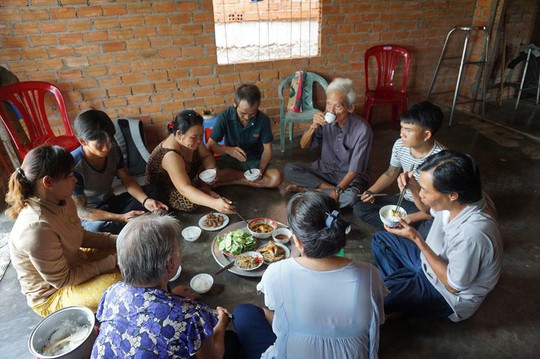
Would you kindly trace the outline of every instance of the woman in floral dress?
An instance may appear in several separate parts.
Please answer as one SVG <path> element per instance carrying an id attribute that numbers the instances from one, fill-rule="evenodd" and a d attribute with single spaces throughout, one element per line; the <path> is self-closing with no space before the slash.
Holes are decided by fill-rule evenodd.
<path id="1" fill-rule="evenodd" d="M 151 214 L 136 218 L 127 224 L 117 239 L 118 261 L 123 280 L 110 287 L 103 296 L 96 317 L 102 324 L 92 352 L 92 358 L 190 358 L 195 355 L 199 358 L 223 358 L 225 350 L 225 333 L 228 322 L 227 311 L 219 306 L 215 312 L 205 305 L 167 291 L 167 285 L 170 279 L 174 277 L 180 267 L 182 256 L 177 239 L 180 232 L 180 225 L 173 217 Z"/>

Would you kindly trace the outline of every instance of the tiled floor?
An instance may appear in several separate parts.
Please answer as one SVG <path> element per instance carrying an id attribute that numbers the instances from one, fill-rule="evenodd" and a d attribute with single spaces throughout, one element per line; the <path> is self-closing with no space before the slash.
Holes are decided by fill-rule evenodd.
<path id="1" fill-rule="evenodd" d="M 540 247 L 538 240 L 540 222 L 536 217 L 540 201 L 540 144 L 533 139 L 499 126 L 460 113 L 454 120 L 454 125 L 449 129 L 446 124 L 437 136 L 447 147 L 471 154 L 479 162 L 485 190 L 491 195 L 497 205 L 505 246 L 504 268 L 500 282 L 476 314 L 469 320 L 459 323 L 442 320 L 401 319 L 383 324 L 380 348 L 380 358 L 537 358 L 540 352 Z M 27 307 L 13 269 L 11 266 L 0 283 L 2 298 L 0 305 L 0 358 L 31 358 L 27 348 L 28 337 L 33 327 L 41 319 Z M 238 209 L 244 217 L 267 216 L 279 221 L 285 221 L 286 200 L 291 196 L 284 191 L 285 184 L 275 190 L 261 190 L 233 187 L 218 189 L 221 194 L 235 201 Z M 231 309 L 239 302 L 263 303 L 255 288 L 258 279 L 241 277 L 228 272 L 215 276 L 214 288 L 200 299 L 211 305 L 221 305 Z M 212 257 L 210 249 L 214 234 L 205 231 L 198 241 L 191 243 L 182 241 L 184 252 L 183 272 L 178 282 L 186 285 L 193 275 L 200 272 L 214 273 L 219 267 Z M 374 120 L 375 139 L 372 154 L 372 180 L 387 167 L 391 146 L 399 132 L 388 129 L 388 124 Z M 371 261 L 370 237 L 373 229 L 355 219 L 349 210 L 345 216 L 355 224 L 345 254 L 359 260 Z M 526 119 L 519 129 L 537 135 L 540 122 L 540 107 L 523 100 L 514 119 Z M 281 168 L 288 161 L 305 161 L 313 159 L 315 155 L 299 150 L 297 141 L 288 145 L 285 153 L 281 154 L 275 145 L 275 164 Z M 496 106 L 488 106 L 491 120 L 507 125 L 513 125 L 506 117 L 512 107 L 512 102 L 500 109 Z M 194 225 L 207 211 L 203 209 L 194 214 L 184 215 L 181 219 L 184 225 Z M 4 217 L 0 217 L 0 229 L 8 229 L 12 224 Z M 239 219 L 230 216 L 233 222 Z"/>

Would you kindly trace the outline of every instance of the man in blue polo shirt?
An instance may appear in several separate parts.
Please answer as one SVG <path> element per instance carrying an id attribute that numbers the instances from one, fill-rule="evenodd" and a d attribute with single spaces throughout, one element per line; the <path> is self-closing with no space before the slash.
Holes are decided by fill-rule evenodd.
<path id="1" fill-rule="evenodd" d="M 272 157 L 272 145 L 273 137 L 269 117 L 258 109 L 261 101 L 261 93 L 257 86 L 248 84 L 243 84 L 235 92 L 234 105 L 222 112 L 218 117 L 208 141 L 208 148 L 213 152 L 223 156 L 215 161 L 219 169 L 219 185 L 237 184 L 265 188 L 274 188 L 280 185 L 283 179 L 282 173 L 269 164 Z M 261 173 L 255 181 L 248 181 L 244 176 L 244 171 L 258 169 Z M 219 144 L 224 138 L 224 145 Z"/>

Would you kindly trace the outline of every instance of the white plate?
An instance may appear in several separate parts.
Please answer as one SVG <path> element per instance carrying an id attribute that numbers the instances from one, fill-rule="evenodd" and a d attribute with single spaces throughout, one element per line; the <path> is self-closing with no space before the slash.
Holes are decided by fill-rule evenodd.
<path id="1" fill-rule="evenodd" d="M 274 242 L 275 245 L 282 248 L 284 250 L 285 254 L 284 258 L 280 260 L 289 258 L 290 256 L 290 249 L 285 245 L 280 243 Z M 258 248 L 257 251 L 258 252 L 260 253 L 260 249 L 261 249 L 267 246 L 268 242 Z M 266 264 L 276 263 L 277 262 L 281 260 L 271 262 L 267 262 L 265 259 L 264 262 Z M 272 242 L 272 240 L 268 241 L 271 242 Z"/>
<path id="2" fill-rule="evenodd" d="M 207 231 L 214 231 L 219 230 L 227 226 L 229 222 L 229 218 L 227 215 L 220 213 L 215 212 L 214 215 L 223 217 L 224 221 L 223 222 L 220 226 L 214 227 L 208 227 L 204 225 L 204 223 L 208 215 L 202 216 L 198 223 L 199 227 Z"/>

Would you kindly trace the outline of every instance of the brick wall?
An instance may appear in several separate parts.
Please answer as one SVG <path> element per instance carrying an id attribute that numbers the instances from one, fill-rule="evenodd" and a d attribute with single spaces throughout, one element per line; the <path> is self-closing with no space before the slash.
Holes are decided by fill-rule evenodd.
<path id="1" fill-rule="evenodd" d="M 257 2 L 252 2 L 249 0 L 213 0 L 214 17 L 216 22 L 256 21 L 260 20 L 265 21 L 271 20 L 300 19 L 317 19 L 320 11 L 320 0 L 268 0 Z"/>
<path id="2" fill-rule="evenodd" d="M 92 107 L 104 110 L 112 116 L 131 116 L 144 118 L 151 148 L 165 136 L 164 126 L 180 109 L 193 108 L 198 111 L 209 109 L 219 112 L 231 104 L 235 86 L 243 82 L 257 83 L 263 93 L 262 109 L 270 115 L 275 129 L 279 128 L 279 104 L 277 88 L 282 79 L 299 68 L 319 73 L 329 80 L 338 76 L 354 79 L 359 95 L 357 108 L 361 111 L 363 100 L 363 54 L 368 47 L 383 43 L 395 43 L 408 47 L 412 53 L 412 70 L 408 88 L 412 101 L 425 97 L 446 33 L 457 24 L 470 24 L 475 10 L 476 0 L 442 1 L 393 1 L 343 0 L 322 1 L 321 56 L 310 58 L 220 66 L 216 64 L 213 5 L 211 1 L 149 1 L 118 0 L 114 2 L 97 0 L 2 0 L 0 7 L 0 63 L 16 74 L 20 80 L 41 80 L 56 83 L 63 92 L 72 119 L 81 111 Z"/>

